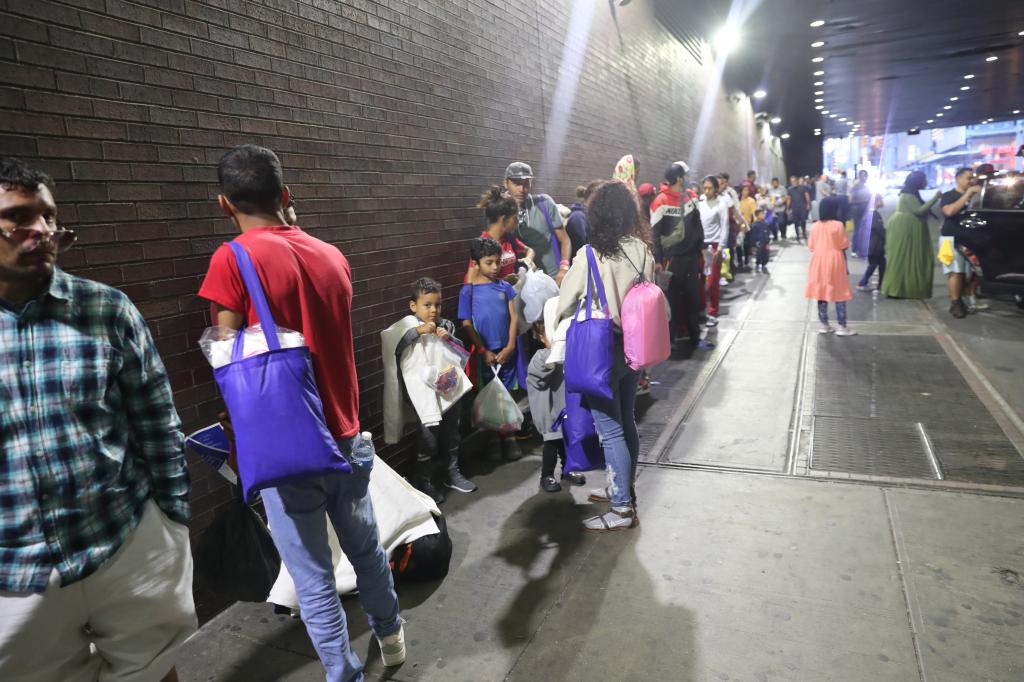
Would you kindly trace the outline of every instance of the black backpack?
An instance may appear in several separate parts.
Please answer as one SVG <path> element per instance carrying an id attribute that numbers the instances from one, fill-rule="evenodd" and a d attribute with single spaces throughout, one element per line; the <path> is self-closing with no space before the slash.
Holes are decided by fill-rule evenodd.
<path id="1" fill-rule="evenodd" d="M 395 584 L 437 581 L 443 579 L 448 573 L 453 548 L 444 516 L 434 516 L 440 533 L 424 536 L 412 542 L 400 545 L 394 550 L 390 564 Z"/>

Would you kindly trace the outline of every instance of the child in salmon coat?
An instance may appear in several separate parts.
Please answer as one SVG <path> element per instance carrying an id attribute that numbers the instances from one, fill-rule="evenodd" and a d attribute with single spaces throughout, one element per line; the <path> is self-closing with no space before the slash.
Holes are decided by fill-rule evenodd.
<path id="1" fill-rule="evenodd" d="M 835 332 L 837 336 L 852 336 L 857 333 L 847 327 L 846 302 L 853 297 L 848 276 L 846 252 L 850 245 L 845 226 L 839 217 L 843 206 L 837 197 L 826 197 L 819 205 L 819 220 L 813 227 L 808 246 L 812 254 L 804 297 L 818 301 L 819 333 L 824 334 Z M 829 324 L 828 309 L 829 301 L 835 304 L 839 329 L 835 329 Z"/>

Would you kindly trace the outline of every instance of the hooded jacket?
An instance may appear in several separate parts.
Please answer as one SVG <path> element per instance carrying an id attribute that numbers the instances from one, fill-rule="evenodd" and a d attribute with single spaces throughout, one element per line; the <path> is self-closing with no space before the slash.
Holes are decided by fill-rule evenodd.
<path id="1" fill-rule="evenodd" d="M 659 195 L 654 200 L 651 205 L 651 217 L 652 235 L 656 263 L 669 258 L 691 261 L 695 264 L 699 261 L 699 254 L 704 242 L 704 232 L 696 204 L 688 194 L 684 197 L 682 193 L 674 190 L 666 183 L 662 183 Z"/>

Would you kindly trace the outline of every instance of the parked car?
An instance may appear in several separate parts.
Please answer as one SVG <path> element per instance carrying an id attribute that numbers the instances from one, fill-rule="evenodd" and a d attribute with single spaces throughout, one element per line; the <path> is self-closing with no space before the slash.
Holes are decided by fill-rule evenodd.
<path id="1" fill-rule="evenodd" d="M 968 211 L 960 223 L 963 229 L 957 240 L 957 245 L 968 249 L 978 261 L 982 271 L 982 290 L 987 294 L 1009 294 L 1014 296 L 1018 305 L 1024 308 L 1024 175 L 1011 172 L 995 174 L 982 180 L 983 186 L 978 206 Z"/>

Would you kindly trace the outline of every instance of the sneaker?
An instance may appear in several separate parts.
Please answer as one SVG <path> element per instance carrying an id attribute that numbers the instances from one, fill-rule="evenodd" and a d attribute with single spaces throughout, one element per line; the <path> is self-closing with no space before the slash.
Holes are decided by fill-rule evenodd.
<path id="1" fill-rule="evenodd" d="M 836 330 L 830 325 L 824 324 L 819 325 L 818 334 L 827 334 L 832 333 Z"/>
<path id="2" fill-rule="evenodd" d="M 421 477 L 413 480 L 412 483 L 416 489 L 432 498 L 436 504 L 440 505 L 445 501 L 446 497 L 444 493 L 440 488 L 436 487 L 430 479 Z"/>
<path id="3" fill-rule="evenodd" d="M 646 377 L 642 377 L 639 381 L 636 395 L 640 396 L 643 395 L 648 395 L 650 392 L 650 380 Z"/>
<path id="4" fill-rule="evenodd" d="M 858 335 L 856 331 L 852 330 L 845 326 L 840 326 L 835 332 L 835 336 L 846 337 Z"/>
<path id="5" fill-rule="evenodd" d="M 501 443 L 501 449 L 504 460 L 509 462 L 516 461 L 522 458 L 523 454 L 519 446 L 514 437 L 503 437 Z"/>
<path id="6" fill-rule="evenodd" d="M 702 339 L 697 343 L 696 349 L 699 350 L 709 351 L 715 349 L 715 344 L 704 339 Z"/>
<path id="7" fill-rule="evenodd" d="M 638 518 L 635 511 L 632 507 L 612 507 L 610 511 L 602 515 L 596 516 L 586 519 L 583 523 L 585 530 L 598 533 L 610 532 L 624 530 L 636 527 L 638 524 Z"/>
<path id="8" fill-rule="evenodd" d="M 968 312 L 973 313 L 980 311 L 989 310 L 991 306 L 988 304 L 983 302 L 979 302 L 975 296 L 966 296 L 964 299 Z"/>
<path id="9" fill-rule="evenodd" d="M 594 502 L 610 502 L 610 489 L 605 487 L 606 488 L 597 488 L 590 491 L 588 495 L 588 500 Z"/>
<path id="10" fill-rule="evenodd" d="M 471 493 L 478 490 L 478 486 L 473 482 L 464 476 L 458 468 L 448 470 L 448 479 L 445 483 L 446 487 L 464 493 Z"/>
<path id="11" fill-rule="evenodd" d="M 562 487 L 558 480 L 553 476 L 543 476 L 540 481 L 540 487 L 544 492 L 551 493 L 555 493 L 561 491 Z"/>
<path id="12" fill-rule="evenodd" d="M 870 289 L 867 285 L 863 284 L 858 284 L 856 288 L 857 288 L 858 291 L 866 292 L 870 290 Z"/>
<path id="13" fill-rule="evenodd" d="M 400 665 L 404 663 L 406 659 L 406 648 L 404 640 L 404 626 L 401 626 L 397 632 L 382 638 L 378 637 L 377 639 L 381 652 L 383 662 L 386 667 L 392 667 Z"/>
<path id="14" fill-rule="evenodd" d="M 967 309 L 962 300 L 958 299 L 951 302 L 949 311 L 952 316 L 957 319 L 962 319 L 966 317 L 967 313 Z"/>
<path id="15" fill-rule="evenodd" d="M 561 479 L 574 486 L 580 487 L 586 485 L 586 479 L 583 473 L 577 472 L 570 472 L 568 473 L 562 472 Z"/>
<path id="16" fill-rule="evenodd" d="M 718 320 L 717 316 L 708 315 L 705 325 L 707 327 L 714 327 L 718 325 Z"/>

